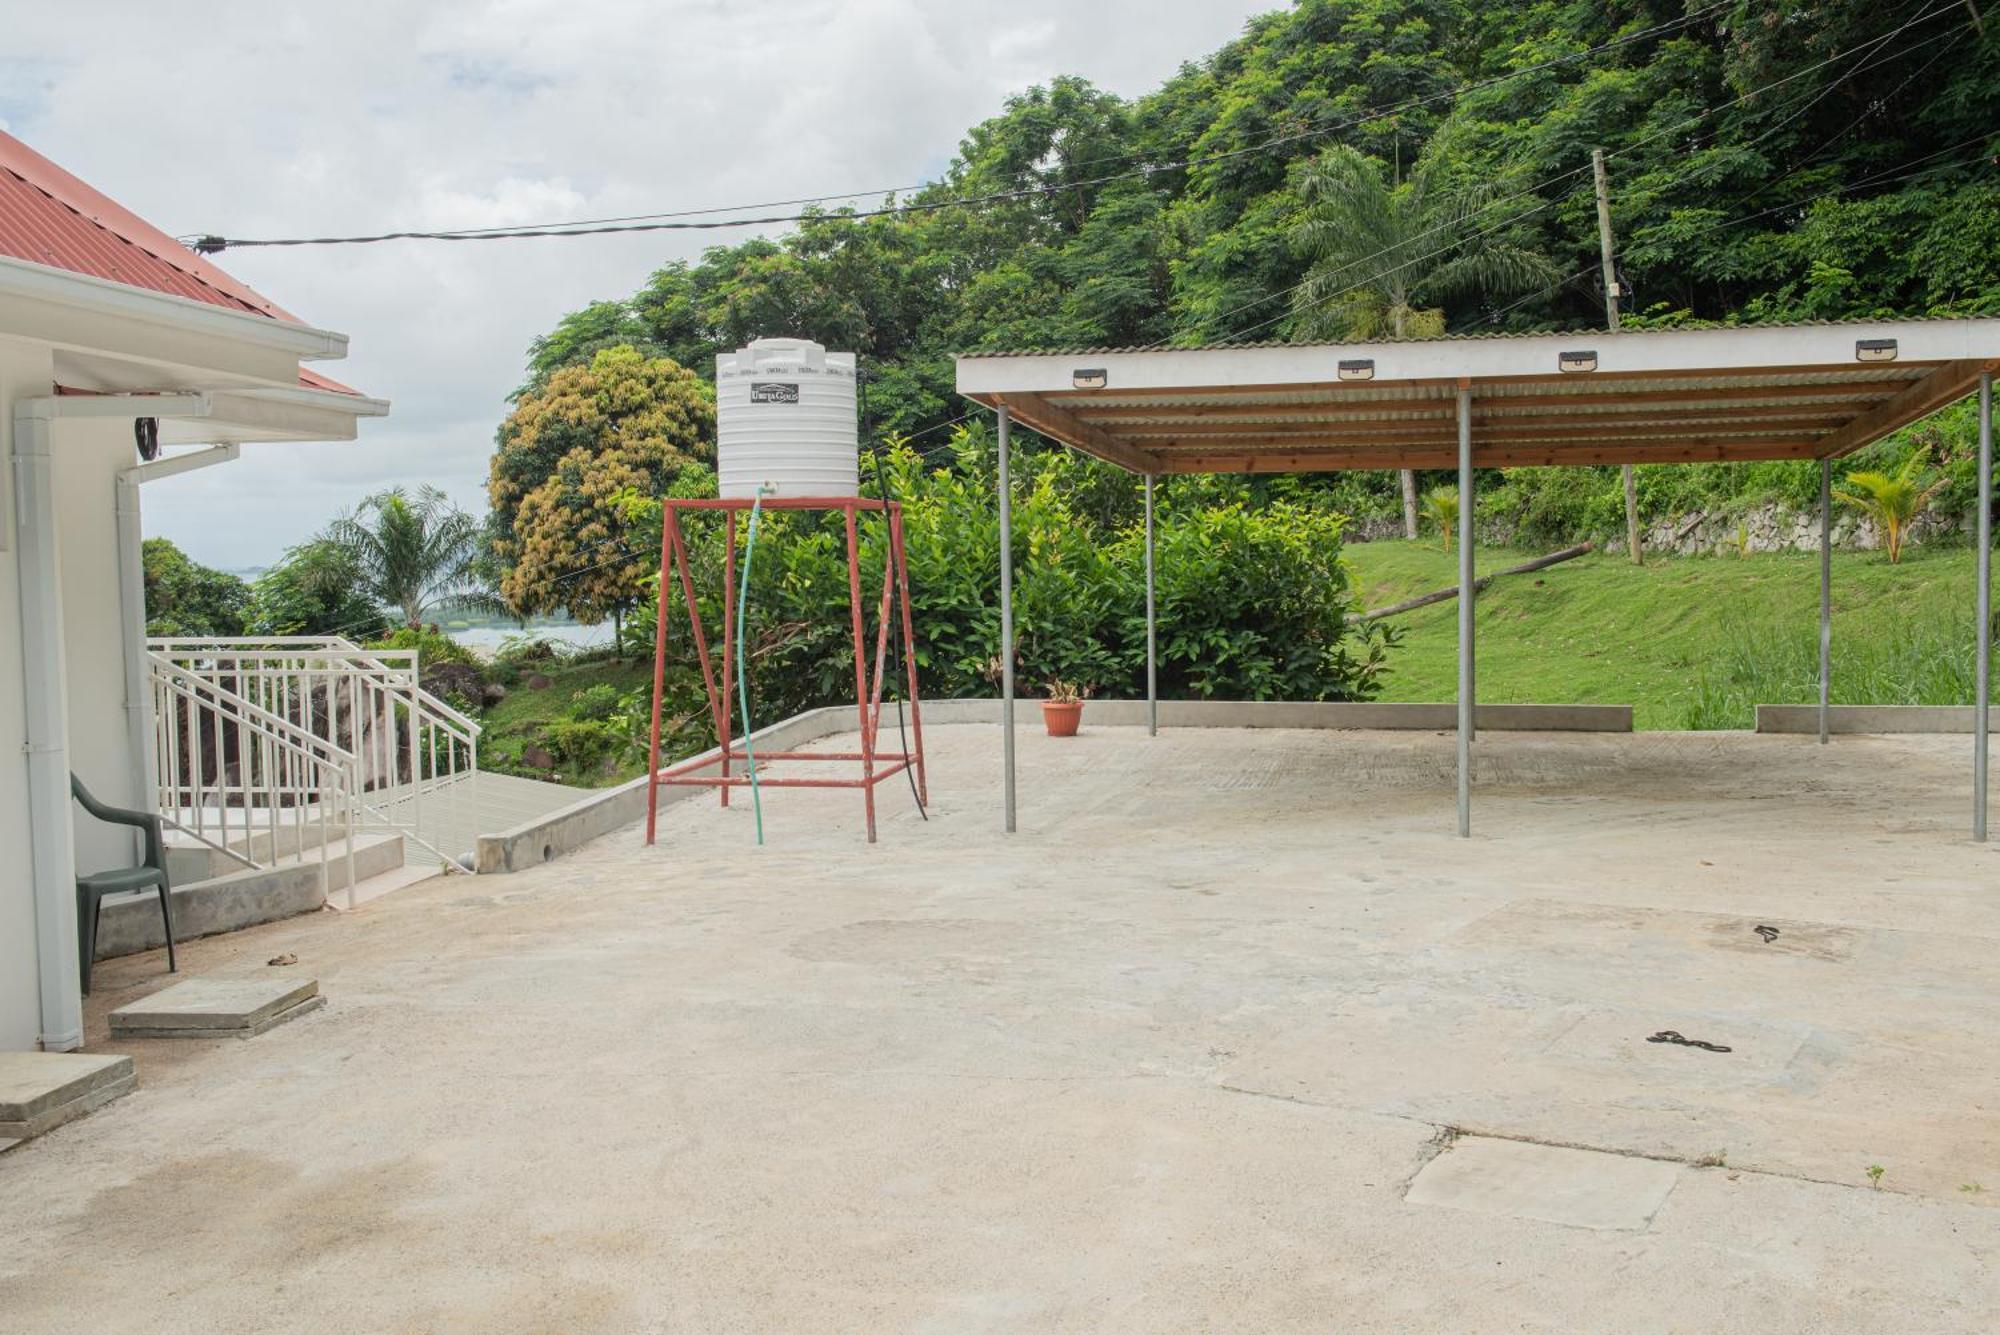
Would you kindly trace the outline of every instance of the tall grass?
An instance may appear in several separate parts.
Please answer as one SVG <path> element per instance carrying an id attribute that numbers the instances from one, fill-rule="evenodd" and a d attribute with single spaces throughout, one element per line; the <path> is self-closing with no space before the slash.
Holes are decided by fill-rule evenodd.
<path id="1" fill-rule="evenodd" d="M 1835 704 L 1898 705 L 1969 705 L 1973 699 L 1975 636 L 1970 615 L 1931 603 L 1891 622 L 1885 632 L 1843 637 L 1836 621 L 1831 662 L 1830 699 Z M 1787 620 L 1782 623 L 1735 623 L 1696 668 L 1696 682 L 1680 725 L 1691 730 L 1752 728 L 1757 703 L 1816 703 L 1818 696 L 1818 632 L 1816 620 Z"/>

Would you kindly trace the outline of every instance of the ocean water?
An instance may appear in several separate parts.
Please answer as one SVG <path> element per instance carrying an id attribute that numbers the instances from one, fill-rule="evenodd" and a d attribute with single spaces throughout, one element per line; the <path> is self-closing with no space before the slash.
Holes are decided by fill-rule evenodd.
<path id="1" fill-rule="evenodd" d="M 511 623 L 473 625 L 454 629 L 447 626 L 444 631 L 450 639 L 485 654 L 495 653 L 510 639 L 537 638 L 578 648 L 596 647 L 611 644 L 614 629 L 610 620 L 593 626 L 566 620 L 536 620 L 529 622 L 525 628 Z"/>

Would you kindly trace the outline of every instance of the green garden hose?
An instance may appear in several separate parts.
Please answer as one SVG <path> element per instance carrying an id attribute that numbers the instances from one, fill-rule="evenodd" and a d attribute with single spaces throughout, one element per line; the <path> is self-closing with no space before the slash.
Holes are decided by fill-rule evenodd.
<path id="1" fill-rule="evenodd" d="M 735 640 L 737 678 L 746 766 L 755 817 L 756 841 L 760 847 L 764 842 L 760 794 L 756 774 L 747 689 L 747 662 L 745 629 L 751 568 L 761 511 L 761 503 L 767 488 L 759 487 L 750 512 L 747 540 L 737 606 L 737 622 Z"/>

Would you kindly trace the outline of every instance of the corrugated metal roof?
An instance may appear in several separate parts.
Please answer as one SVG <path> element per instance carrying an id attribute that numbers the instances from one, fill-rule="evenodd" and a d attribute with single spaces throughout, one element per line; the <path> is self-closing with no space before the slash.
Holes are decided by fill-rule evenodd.
<path id="1" fill-rule="evenodd" d="M 301 366 L 299 374 L 301 387 L 331 392 L 360 396 L 359 391 L 343 383 Z"/>
<path id="2" fill-rule="evenodd" d="M 9 135 L 0 132 L 0 255 L 227 309 L 296 324 L 305 322 Z M 300 387 L 357 395 L 353 388 L 301 367 Z"/>
<path id="3" fill-rule="evenodd" d="M 293 323 L 303 322 L 14 138 L 0 132 L 0 253 L 33 263 Z"/>
<path id="4" fill-rule="evenodd" d="M 1613 333 L 1599 326 L 1558 330 L 1457 332 L 1432 335 L 1389 336 L 1343 342 L 1319 340 L 1269 339 L 1192 344 L 1163 344 L 1036 347 L 1012 350 L 973 350 L 954 354 L 960 359 L 1055 356 L 1081 356 L 1165 352 L 1201 352 L 1280 348 L 1320 348 L 1333 349 L 1380 345 L 1569 337 L 1603 339 L 1660 331 L 1647 328 L 1627 328 Z M 1751 329 L 1818 328 L 1880 325 L 1884 317 L 1858 317 L 1834 320 L 1792 321 L 1676 326 L 1687 329 Z M 1962 320 L 1962 316 L 1894 316 L 1894 323 L 1941 323 Z"/>
<path id="5" fill-rule="evenodd" d="M 1480 467 L 1830 458 L 1846 454 L 1974 390 L 1983 371 L 2000 368 L 2000 319 L 1799 322 L 1781 325 L 1397 340 L 1366 344 L 1294 344 L 966 357 L 958 363 L 959 392 L 993 407 L 1004 407 L 1024 426 L 1136 472 L 1274 472 L 1396 467 L 1425 469 L 1458 467 L 1461 393 L 1473 462 Z"/>

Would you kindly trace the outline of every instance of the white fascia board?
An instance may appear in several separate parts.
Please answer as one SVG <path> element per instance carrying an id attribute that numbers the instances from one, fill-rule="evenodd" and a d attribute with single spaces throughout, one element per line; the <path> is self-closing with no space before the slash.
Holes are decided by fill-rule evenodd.
<path id="1" fill-rule="evenodd" d="M 1890 321 L 1818 326 L 1575 332 L 1532 336 L 1319 345 L 1011 355 L 963 355 L 956 360 L 957 390 L 963 394 L 1046 393 L 1073 389 L 1077 370 L 1103 370 L 1106 391 L 1329 383 L 1337 380 L 1337 362 L 1363 358 L 1376 363 L 1370 384 L 1561 378 L 1582 383 L 1602 374 L 1683 374 L 1697 371 L 1830 366 L 1878 367 L 1968 359 L 2000 361 L 2000 319 L 1990 319 Z M 1881 338 L 1898 340 L 1895 362 L 1857 362 L 1856 341 Z M 1597 371 L 1562 375 L 1558 355 L 1581 349 L 1597 354 Z"/>
<path id="2" fill-rule="evenodd" d="M 48 302 L 122 319 L 215 336 L 288 352 L 300 360 L 336 360 L 346 357 L 349 339 L 344 334 L 165 294 L 0 255 L 0 296 Z"/>
<path id="3" fill-rule="evenodd" d="M 384 407 L 379 400 L 358 400 L 353 396 L 330 393 L 315 394 L 312 399 L 266 397 L 258 393 L 245 394 L 218 390 L 207 393 L 212 408 L 206 416 L 195 420 L 161 419 L 161 439 L 172 444 L 277 441 L 338 441 L 355 439 L 359 417 L 382 415 L 371 408 Z"/>
<path id="4" fill-rule="evenodd" d="M 388 415 L 391 403 L 387 400 L 301 386 L 287 389 L 264 387 L 221 391 L 240 397 L 344 412 L 357 417 L 382 417 Z"/>

